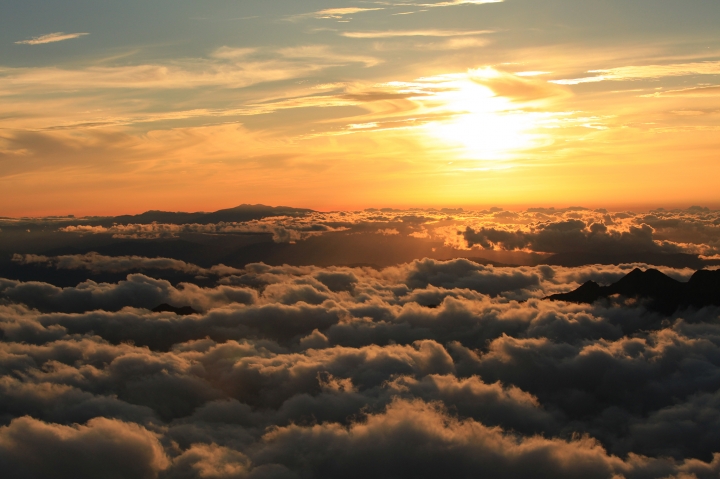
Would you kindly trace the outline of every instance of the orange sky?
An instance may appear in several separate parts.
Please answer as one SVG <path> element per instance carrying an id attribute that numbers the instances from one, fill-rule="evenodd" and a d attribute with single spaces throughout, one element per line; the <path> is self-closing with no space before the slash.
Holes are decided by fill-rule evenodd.
<path id="1" fill-rule="evenodd" d="M 629 207 L 720 206 L 720 40 L 714 19 L 720 21 L 720 5 L 708 1 L 690 10 L 673 1 L 660 13 L 651 9 L 658 2 L 589 2 L 581 7 L 570 1 L 536 2 L 509 0 L 505 2 L 449 2 L 426 5 L 337 2 L 245 4 L 217 1 L 202 6 L 186 2 L 159 2 L 150 12 L 137 2 L 74 12 L 72 4 L 49 25 L 17 5 L 12 26 L 2 19 L 0 60 L 0 215 L 115 214 L 148 210 L 212 210 L 244 203 L 282 204 L 328 210 L 388 206 L 592 206 Z M 113 8 L 124 8 L 129 22 L 121 32 L 108 24 Z M 146 22 L 155 17 L 165 19 L 153 29 Z"/>

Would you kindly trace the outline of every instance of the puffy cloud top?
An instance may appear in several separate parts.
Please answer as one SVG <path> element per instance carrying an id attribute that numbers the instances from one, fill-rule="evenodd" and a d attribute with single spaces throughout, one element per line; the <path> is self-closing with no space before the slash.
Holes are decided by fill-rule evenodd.
<path id="1" fill-rule="evenodd" d="M 0 465 L 9 477 L 124 477 L 143 478 L 452 477 L 645 478 L 714 478 L 720 473 L 718 395 L 720 387 L 720 310 L 682 310 L 668 317 L 621 298 L 588 306 L 542 300 L 551 293 L 568 291 L 591 279 L 607 285 L 641 265 L 566 267 L 491 267 L 465 260 L 441 261 L 427 259 L 387 268 L 248 265 L 244 268 L 214 269 L 216 285 L 175 284 L 134 272 L 118 283 L 85 282 L 65 289 L 47 283 L 0 280 Z M 201 268 L 172 258 L 72 256 L 18 256 L 15 261 L 47 264 L 59 268 L 132 270 L 147 265 L 160 272 Z M 581 243 L 608 232 L 581 227 L 578 220 L 565 220 L 524 236 L 577 234 Z M 161 302 L 196 308 L 199 313 L 186 316 L 149 310 Z M 663 268 L 663 272 L 686 282 L 693 270 Z"/>

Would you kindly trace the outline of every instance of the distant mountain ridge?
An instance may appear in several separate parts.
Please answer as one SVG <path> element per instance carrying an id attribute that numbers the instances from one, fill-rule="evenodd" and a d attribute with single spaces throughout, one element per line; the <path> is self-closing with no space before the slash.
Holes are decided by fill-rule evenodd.
<path id="1" fill-rule="evenodd" d="M 571 292 L 552 295 L 546 298 L 552 300 L 591 304 L 600 299 L 605 299 L 615 295 L 643 300 L 649 309 L 666 314 L 671 314 L 679 309 L 690 308 L 701 308 L 707 306 L 720 306 L 720 270 L 700 270 L 693 274 L 689 281 L 685 283 L 676 280 L 655 269 L 641 270 L 636 268 L 617 282 L 608 286 L 602 286 L 593 281 L 588 281 L 577 289 Z"/>
<path id="2" fill-rule="evenodd" d="M 162 223 L 169 224 L 213 224 L 223 222 L 242 222 L 262 219 L 267 217 L 280 216 L 304 216 L 314 212 L 314 210 L 284 206 L 273 207 L 260 204 L 243 204 L 236 207 L 210 212 L 196 212 L 192 213 L 182 212 L 171 212 L 152 210 L 136 215 L 123 215 L 114 217 L 102 218 L 99 223 L 140 224 Z"/>

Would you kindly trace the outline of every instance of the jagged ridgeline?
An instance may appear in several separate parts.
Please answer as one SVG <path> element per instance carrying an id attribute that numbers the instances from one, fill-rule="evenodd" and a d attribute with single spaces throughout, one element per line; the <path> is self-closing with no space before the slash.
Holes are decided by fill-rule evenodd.
<path id="1" fill-rule="evenodd" d="M 693 308 L 697 309 L 709 306 L 720 306 L 720 270 L 700 270 L 693 274 L 687 283 L 678 281 L 655 269 L 642 270 L 636 269 L 618 281 L 610 285 L 602 286 L 593 281 L 588 281 L 574 291 L 548 296 L 552 300 L 591 304 L 601 299 L 621 298 L 641 300 L 648 309 L 666 314 L 671 314 L 680 309 Z"/>

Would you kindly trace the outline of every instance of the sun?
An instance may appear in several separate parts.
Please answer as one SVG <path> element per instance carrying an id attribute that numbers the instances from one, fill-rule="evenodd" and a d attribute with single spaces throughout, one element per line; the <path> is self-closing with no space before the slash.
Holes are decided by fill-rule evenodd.
<path id="1" fill-rule="evenodd" d="M 434 100 L 438 101 L 438 108 L 446 112 L 446 118 L 426 125 L 428 132 L 435 140 L 456 151 L 459 159 L 476 160 L 502 160 L 512 158 L 518 151 L 531 147 L 535 142 L 535 136 L 532 132 L 536 127 L 536 117 L 531 113 L 525 112 L 508 99 L 497 95 L 489 88 L 473 81 L 469 78 L 457 80 L 445 90 L 436 94 Z"/>

